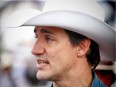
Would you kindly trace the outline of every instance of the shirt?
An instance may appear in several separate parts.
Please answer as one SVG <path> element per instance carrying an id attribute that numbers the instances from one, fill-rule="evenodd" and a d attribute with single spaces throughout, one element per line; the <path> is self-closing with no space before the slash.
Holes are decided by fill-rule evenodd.
<path id="1" fill-rule="evenodd" d="M 93 74 L 93 78 L 94 76 L 91 87 L 109 87 L 107 86 L 100 81 L 94 71 Z"/>
<path id="2" fill-rule="evenodd" d="M 100 81 L 94 71 L 93 74 L 93 79 L 91 87 L 109 87 L 107 86 Z M 53 85 L 49 86 L 52 87 L 53 87 Z"/>

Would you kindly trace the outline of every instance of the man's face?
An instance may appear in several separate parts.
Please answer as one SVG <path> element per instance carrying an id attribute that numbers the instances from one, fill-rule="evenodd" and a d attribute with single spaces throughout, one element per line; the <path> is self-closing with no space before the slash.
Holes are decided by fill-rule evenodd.
<path id="1" fill-rule="evenodd" d="M 69 72 L 71 72 L 72 68 L 73 70 L 76 64 L 76 56 L 75 49 L 71 44 L 67 34 L 66 34 L 64 30 L 59 28 L 53 27 L 47 27 L 37 26 L 34 31 L 35 33 L 35 35 L 37 39 L 34 47 L 32 51 L 32 53 L 36 56 L 37 62 L 37 69 L 38 67 L 37 78 L 40 80 L 58 80 L 67 75 L 68 75 Z"/>

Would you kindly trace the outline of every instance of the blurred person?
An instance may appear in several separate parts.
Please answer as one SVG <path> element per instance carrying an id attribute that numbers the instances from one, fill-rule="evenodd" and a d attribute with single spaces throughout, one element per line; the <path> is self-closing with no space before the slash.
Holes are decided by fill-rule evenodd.
<path id="1" fill-rule="evenodd" d="M 1 65 L 0 78 L 0 87 L 17 87 L 14 79 L 12 75 L 12 55 L 10 51 L 2 53 L 1 58 Z"/>
<path id="2" fill-rule="evenodd" d="M 104 22 L 104 13 L 102 8 L 93 0 L 47 0 L 47 1 L 43 9 L 43 11 L 39 11 L 32 9 L 20 10 L 13 14 L 8 20 L 13 19 L 11 23 L 9 23 L 8 27 L 29 26 L 35 26 L 34 32 L 37 39 L 31 54 L 35 55 L 37 61 L 37 65 L 38 71 L 36 75 L 38 80 L 45 80 L 52 81 L 52 83 L 50 87 L 108 87 L 100 81 L 94 71 L 96 67 L 99 63 L 100 62 L 100 58 L 106 58 L 104 59 L 114 60 L 114 37 L 115 31 L 108 25 Z M 17 17 L 15 20 L 14 16 L 16 16 L 17 13 Z"/>
<path id="3" fill-rule="evenodd" d="M 23 47 L 18 44 L 17 46 L 12 49 L 14 53 L 13 61 L 12 70 L 12 74 L 15 81 L 17 87 L 30 87 L 30 85 L 27 80 L 26 77 L 25 72 L 26 74 L 26 62 L 25 61 L 27 60 L 27 56 L 25 52 L 21 50 L 27 49 Z"/>

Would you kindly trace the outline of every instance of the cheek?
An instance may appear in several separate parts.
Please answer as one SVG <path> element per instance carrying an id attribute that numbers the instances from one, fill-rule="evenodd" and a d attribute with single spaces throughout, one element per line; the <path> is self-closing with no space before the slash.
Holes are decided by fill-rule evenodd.
<path id="1" fill-rule="evenodd" d="M 73 48 L 68 45 L 64 44 L 66 45 L 62 44 L 64 45 L 60 45 L 56 47 L 55 46 L 52 50 L 52 48 L 47 50 L 50 50 L 48 51 L 49 53 L 48 54 L 51 65 L 51 67 L 57 69 L 58 70 L 62 70 L 60 69 L 65 70 L 67 70 L 71 68 L 75 63 L 75 57 Z"/>

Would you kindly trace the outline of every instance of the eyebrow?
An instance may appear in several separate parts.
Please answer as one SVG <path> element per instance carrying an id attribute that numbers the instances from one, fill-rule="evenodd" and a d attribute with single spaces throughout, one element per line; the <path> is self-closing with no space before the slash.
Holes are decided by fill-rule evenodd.
<path id="1" fill-rule="evenodd" d="M 47 33 L 52 34 L 54 33 L 44 28 L 43 28 L 39 31 L 42 33 Z M 34 30 L 34 33 L 38 32 L 37 31 L 36 27 Z"/>

